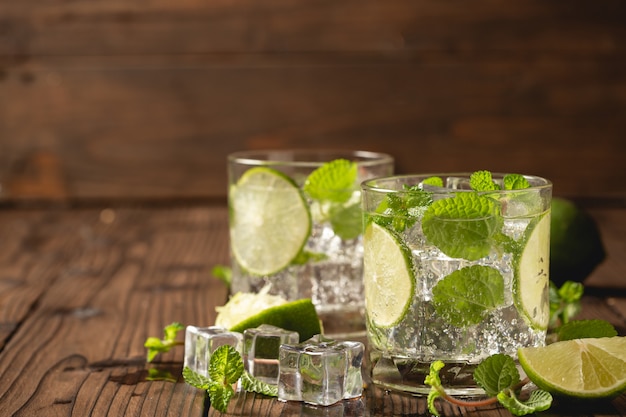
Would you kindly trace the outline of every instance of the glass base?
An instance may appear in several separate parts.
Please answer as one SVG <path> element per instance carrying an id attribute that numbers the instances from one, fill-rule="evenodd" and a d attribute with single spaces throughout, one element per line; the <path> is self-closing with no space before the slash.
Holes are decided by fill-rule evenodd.
<path id="1" fill-rule="evenodd" d="M 370 353 L 371 367 L 371 382 L 383 388 L 395 391 L 399 391 L 426 397 L 432 388 L 424 383 L 425 377 L 429 374 L 430 362 L 421 362 L 415 359 L 398 357 L 394 358 L 383 356 L 379 351 Z M 472 397 L 485 396 L 485 391 L 473 380 L 473 373 L 477 365 L 464 362 L 446 362 L 445 366 L 439 373 L 442 384 L 448 394 L 463 397 Z"/>

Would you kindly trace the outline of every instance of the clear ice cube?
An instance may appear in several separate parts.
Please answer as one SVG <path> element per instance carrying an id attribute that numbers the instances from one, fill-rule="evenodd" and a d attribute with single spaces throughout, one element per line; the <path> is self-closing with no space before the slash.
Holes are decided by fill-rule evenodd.
<path id="1" fill-rule="evenodd" d="M 223 345 L 229 345 L 235 348 L 241 355 L 243 348 L 243 334 L 229 331 L 225 328 L 217 326 L 203 327 L 187 326 L 185 334 L 185 345 L 184 366 L 187 367 L 201 375 L 208 376 L 208 370 L 211 354 L 219 347 Z"/>
<path id="2" fill-rule="evenodd" d="M 363 343 L 350 341 L 337 341 L 317 335 L 302 343 L 295 345 L 281 345 L 280 350 L 280 364 L 278 386 L 278 399 L 282 401 L 302 401 L 306 403 L 325 406 L 334 404 L 343 399 L 355 398 L 362 395 L 363 384 L 361 370 L 364 348 Z"/>
<path id="3" fill-rule="evenodd" d="M 263 324 L 256 328 L 251 328 L 244 331 L 244 350 L 243 357 L 245 369 L 253 376 L 262 381 L 273 385 L 277 385 L 279 372 L 279 349 L 282 344 L 297 344 L 299 340 L 299 333 L 287 330 L 267 324 Z"/>

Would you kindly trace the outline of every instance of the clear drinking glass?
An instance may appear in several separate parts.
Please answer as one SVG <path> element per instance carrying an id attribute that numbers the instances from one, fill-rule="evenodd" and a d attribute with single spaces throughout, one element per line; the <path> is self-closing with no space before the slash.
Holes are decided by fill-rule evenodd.
<path id="1" fill-rule="evenodd" d="M 479 395 L 484 393 L 473 380 L 473 368 L 491 354 L 502 353 L 515 357 L 519 346 L 538 346 L 544 344 L 549 317 L 549 253 L 551 182 L 539 177 L 495 174 L 487 181 L 486 192 L 484 184 L 476 184 L 469 173 L 453 174 L 411 175 L 373 179 L 363 183 L 364 235 L 364 268 L 366 319 L 373 382 L 388 388 L 426 395 L 431 387 L 423 384 L 431 362 L 441 359 L 446 365 L 440 373 L 443 384 L 452 395 Z"/>
<path id="2" fill-rule="evenodd" d="M 336 337 L 358 332 L 364 335 L 362 265 L 362 220 L 360 183 L 366 179 L 391 175 L 393 171 L 393 158 L 385 154 L 362 151 L 300 150 L 264 150 L 236 152 L 228 156 L 229 182 L 229 216 L 232 275 L 231 292 L 266 292 L 292 300 L 310 297 L 322 320 L 325 333 Z"/>

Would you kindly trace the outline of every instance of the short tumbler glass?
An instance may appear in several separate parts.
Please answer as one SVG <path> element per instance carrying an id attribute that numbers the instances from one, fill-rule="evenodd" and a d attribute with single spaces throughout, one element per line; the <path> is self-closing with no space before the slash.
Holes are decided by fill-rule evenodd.
<path id="1" fill-rule="evenodd" d="M 446 364 L 440 373 L 442 383 L 450 394 L 471 396 L 485 394 L 473 379 L 473 369 L 485 358 L 498 352 L 515 357 L 518 346 L 543 346 L 549 319 L 549 261 L 550 215 L 552 185 L 550 181 L 534 176 L 492 174 L 486 185 L 476 186 L 469 173 L 409 175 L 374 179 L 363 182 L 364 236 L 364 274 L 367 334 L 369 343 L 372 381 L 387 388 L 425 395 L 431 388 L 423 383 L 431 362 L 441 360 Z"/>
<path id="2" fill-rule="evenodd" d="M 230 249 L 232 270 L 231 292 L 265 292 L 292 300 L 310 297 L 321 319 L 325 334 L 340 337 L 365 333 L 362 270 L 362 220 L 360 183 L 370 178 L 393 175 L 393 158 L 386 154 L 363 151 L 319 150 L 260 150 L 236 152 L 228 156 Z"/>

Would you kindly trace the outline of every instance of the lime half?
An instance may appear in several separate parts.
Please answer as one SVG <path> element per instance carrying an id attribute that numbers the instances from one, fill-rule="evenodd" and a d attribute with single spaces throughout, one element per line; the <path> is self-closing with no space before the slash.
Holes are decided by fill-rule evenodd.
<path id="1" fill-rule="evenodd" d="M 546 330 L 550 317 L 548 294 L 549 288 L 549 257 L 550 235 L 550 214 L 545 214 L 533 225 L 529 225 L 528 230 L 530 234 L 526 239 L 515 269 L 515 281 L 514 298 L 516 306 L 532 327 L 539 330 Z"/>
<path id="2" fill-rule="evenodd" d="M 241 332 L 250 328 L 255 328 L 263 324 L 268 324 L 288 330 L 299 332 L 300 341 L 306 340 L 313 336 L 322 332 L 320 321 L 311 299 L 302 299 L 294 301 L 286 301 L 279 296 L 271 295 L 263 291 L 259 293 L 237 293 L 223 306 L 216 308 L 218 314 L 215 321 L 215 325 L 225 327 L 232 331 Z"/>
<path id="3" fill-rule="evenodd" d="M 610 338 L 576 339 L 567 341 L 557 342 L 544 347 L 519 348 L 518 355 L 520 364 L 530 379 L 538 386 L 543 389 L 554 393 L 583 398 L 598 398 L 615 396 L 626 390 L 626 337 L 608 337 Z"/>
<path id="4" fill-rule="evenodd" d="M 390 231 L 372 221 L 366 228 L 363 236 L 364 248 L 364 277 L 365 299 L 367 314 L 374 325 L 382 327 L 390 327 L 401 321 L 406 314 L 413 297 L 415 278 L 412 266 L 410 251 Z"/>
<path id="5" fill-rule="evenodd" d="M 255 275 L 270 275 L 287 267 L 300 252 L 309 237 L 311 226 L 311 216 L 303 194 L 294 181 L 281 172 L 265 167 L 257 167 L 246 171 L 236 184 L 230 191 L 231 222 L 230 229 L 231 248 L 234 256 L 242 268 Z"/>

